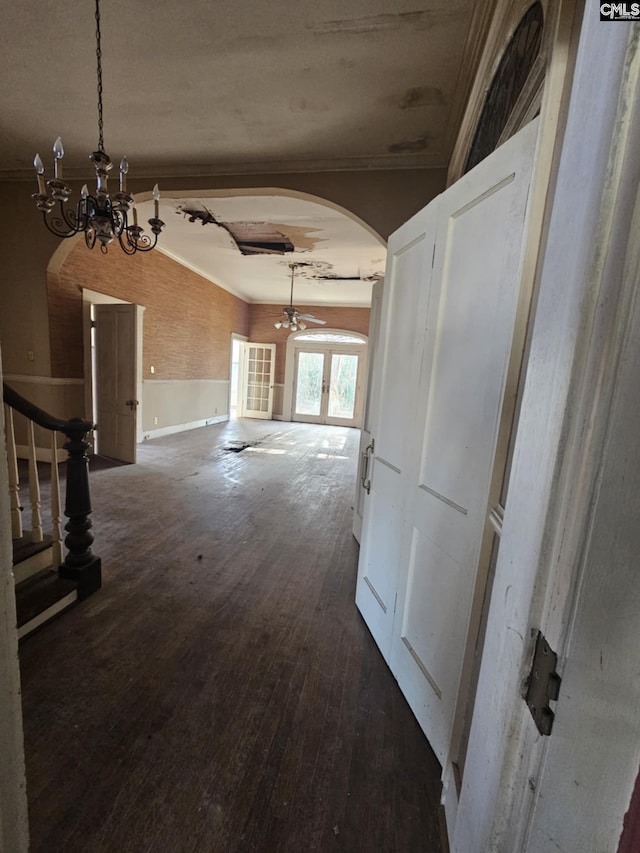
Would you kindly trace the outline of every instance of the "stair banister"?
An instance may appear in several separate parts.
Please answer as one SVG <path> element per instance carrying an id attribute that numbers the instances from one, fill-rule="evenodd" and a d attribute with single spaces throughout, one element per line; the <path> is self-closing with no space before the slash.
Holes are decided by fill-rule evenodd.
<path id="1" fill-rule="evenodd" d="M 67 439 L 64 448 L 68 452 L 65 504 L 64 514 L 67 518 L 65 545 L 69 551 L 58 568 L 59 576 L 73 580 L 78 584 L 78 597 L 82 600 L 101 587 L 101 560 L 92 553 L 91 546 L 93 542 L 92 525 L 90 517 L 92 511 L 89 486 L 87 450 L 90 446 L 86 439 L 89 432 L 96 427 L 92 422 L 77 418 L 66 420 L 56 418 L 24 398 L 8 385 L 3 382 L 3 397 L 5 404 L 42 428 L 63 434 Z"/>

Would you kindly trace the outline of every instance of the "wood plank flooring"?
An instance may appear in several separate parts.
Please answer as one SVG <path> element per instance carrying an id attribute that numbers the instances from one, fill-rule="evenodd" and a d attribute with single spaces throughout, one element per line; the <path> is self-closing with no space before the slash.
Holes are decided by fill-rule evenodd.
<path id="1" fill-rule="evenodd" d="M 440 768 L 354 605 L 357 546 L 350 533 L 358 433 L 351 429 L 247 420 L 192 431 L 142 444 L 136 466 L 94 464 L 91 476 L 96 553 L 102 557 L 104 586 L 101 591 L 20 645 L 32 853 L 250 853 L 325 853 L 441 853 L 438 813 Z M 250 444 L 239 453 L 226 448 Z"/>

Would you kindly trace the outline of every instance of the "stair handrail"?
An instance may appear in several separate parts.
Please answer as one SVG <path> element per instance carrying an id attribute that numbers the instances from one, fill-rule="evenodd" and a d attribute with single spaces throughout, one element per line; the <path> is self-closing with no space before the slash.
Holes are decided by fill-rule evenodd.
<path id="1" fill-rule="evenodd" d="M 58 567 L 59 576 L 78 582 L 78 598 L 83 599 L 101 587 L 101 560 L 92 553 L 91 546 L 94 540 L 90 516 L 92 512 L 89 483 L 87 451 L 90 445 L 86 438 L 88 433 L 97 427 L 94 423 L 80 418 L 60 419 L 51 415 L 28 400 L 3 381 L 3 400 L 5 404 L 42 428 L 63 434 L 67 439 L 63 447 L 68 452 L 65 503 L 64 515 L 69 519 L 65 527 L 67 533 L 64 543 L 68 551 L 64 560 Z"/>
<path id="2" fill-rule="evenodd" d="M 75 431 L 82 428 L 86 434 L 96 428 L 94 423 L 77 418 L 66 420 L 60 419 L 43 410 L 22 396 L 3 381 L 3 401 L 8 405 L 42 428 L 52 431 L 56 431 L 66 434 L 66 430 L 71 429 Z"/>

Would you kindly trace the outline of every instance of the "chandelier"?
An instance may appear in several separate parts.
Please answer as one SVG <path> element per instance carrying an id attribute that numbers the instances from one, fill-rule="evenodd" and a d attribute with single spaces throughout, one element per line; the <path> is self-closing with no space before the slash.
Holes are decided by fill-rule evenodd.
<path id="1" fill-rule="evenodd" d="M 138 224 L 134 198 L 126 192 L 126 178 L 129 168 L 127 157 L 122 158 L 119 170 L 119 191 L 110 197 L 107 187 L 108 174 L 114 164 L 105 152 L 103 139 L 102 62 L 99 0 L 96 0 L 96 45 L 98 108 L 98 150 L 90 155 L 96 174 L 96 190 L 90 193 L 86 183 L 82 188 L 75 211 L 65 206 L 73 190 L 62 179 L 62 159 L 65 151 L 59 136 L 54 143 L 54 179 L 45 181 L 45 169 L 40 157 L 37 153 L 34 160 L 38 184 L 38 192 L 32 195 L 38 210 L 42 211 L 44 224 L 50 232 L 59 237 L 68 238 L 83 232 L 87 247 L 93 249 L 97 241 L 102 252 L 106 254 L 108 245 L 116 238 L 125 254 L 132 255 L 139 251 L 147 252 L 153 249 L 165 223 L 159 219 L 159 191 L 157 183 L 153 188 L 154 208 L 154 217 L 148 220 L 153 238 L 146 234 Z M 129 222 L 130 211 L 133 222 Z"/>

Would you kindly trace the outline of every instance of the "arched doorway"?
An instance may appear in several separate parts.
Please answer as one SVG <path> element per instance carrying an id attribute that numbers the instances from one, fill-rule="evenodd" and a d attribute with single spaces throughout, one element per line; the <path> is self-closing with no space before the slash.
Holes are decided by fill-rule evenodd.
<path id="1" fill-rule="evenodd" d="M 367 357 L 367 337 L 361 334 L 341 329 L 321 329 L 294 333 L 287 339 L 284 414 L 286 420 L 357 427 L 361 425 Z"/>

